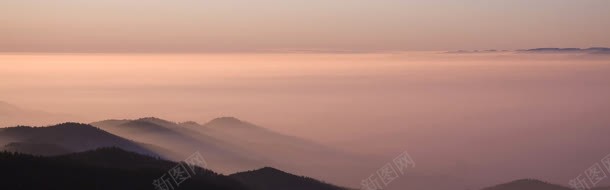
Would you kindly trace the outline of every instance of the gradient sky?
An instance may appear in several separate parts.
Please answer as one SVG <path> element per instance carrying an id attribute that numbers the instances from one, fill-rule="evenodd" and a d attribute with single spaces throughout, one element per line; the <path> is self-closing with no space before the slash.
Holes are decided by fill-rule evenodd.
<path id="1" fill-rule="evenodd" d="M 167 1 L 106 0 L 102 1 L 80 0 L 2 0 L 0 4 L 0 51 L 9 52 L 27 51 L 33 52 L 214 52 L 288 50 L 334 50 L 351 51 L 494 49 L 511 49 L 541 47 L 577 47 L 610 46 L 610 1 L 604 0 L 440 0 L 365 0 L 333 1 L 319 0 L 299 1 L 243 0 L 201 1 L 189 0 Z"/>

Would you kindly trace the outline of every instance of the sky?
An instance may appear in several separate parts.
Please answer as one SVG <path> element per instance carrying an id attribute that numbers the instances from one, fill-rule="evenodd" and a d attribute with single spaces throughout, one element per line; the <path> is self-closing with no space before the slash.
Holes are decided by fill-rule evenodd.
<path id="1" fill-rule="evenodd" d="M 610 46 L 610 21 L 610 0 L 497 0 L 493 1 L 485 0 L 366 0 L 334 1 L 318 0 L 302 1 L 240 0 L 204 1 L 186 0 L 170 1 L 108 0 L 104 1 L 74 0 L 43 1 L 39 0 L 2 0 L 0 4 L 0 51 L 7 52 L 248 52 L 275 51 L 354 51 L 358 52 L 383 51 L 503 49 L 514 49 L 544 47 L 577 47 Z"/>

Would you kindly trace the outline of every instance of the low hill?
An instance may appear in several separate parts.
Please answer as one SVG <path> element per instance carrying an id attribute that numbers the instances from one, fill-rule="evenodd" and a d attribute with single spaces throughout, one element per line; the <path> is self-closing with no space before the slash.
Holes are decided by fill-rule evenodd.
<path id="1" fill-rule="evenodd" d="M 491 187 L 485 188 L 482 190 L 572 190 L 569 188 L 558 185 L 552 184 L 537 180 L 531 179 L 520 179 L 522 180 L 518 180 L 507 183 L 502 184 Z"/>
<path id="2" fill-rule="evenodd" d="M 287 189 L 294 190 L 343 190 L 347 188 L 339 187 L 310 178 L 302 176 L 298 176 L 288 173 L 279 170 L 274 168 L 266 167 L 256 170 L 237 173 L 230 175 L 232 177 L 248 185 L 256 190 L 283 190 Z"/>

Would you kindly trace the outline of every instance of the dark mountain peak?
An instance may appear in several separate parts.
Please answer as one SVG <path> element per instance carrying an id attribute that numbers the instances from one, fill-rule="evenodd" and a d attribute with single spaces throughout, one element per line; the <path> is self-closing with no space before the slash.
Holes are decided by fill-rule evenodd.
<path id="1" fill-rule="evenodd" d="M 257 176 L 273 176 L 292 177 L 299 177 L 297 176 L 272 167 L 267 166 L 262 168 L 247 171 L 235 173 L 236 174 L 231 174 L 231 176 L 252 176 L 250 175 Z"/>
<path id="2" fill-rule="evenodd" d="M 288 173 L 272 167 L 267 167 L 269 166 L 265 167 L 251 171 L 254 172 L 271 173 L 279 173 L 288 174 Z"/>
<path id="3" fill-rule="evenodd" d="M 538 180 L 534 179 L 520 179 L 514 181 L 490 187 L 483 189 L 484 190 L 570 190 L 570 188 L 565 187 L 558 185 L 552 184 Z"/>
<path id="4" fill-rule="evenodd" d="M 78 127 L 83 128 L 93 128 L 97 129 L 97 128 L 91 125 L 87 124 L 72 122 L 64 122 L 66 123 L 62 123 L 54 125 L 49 126 L 47 127 L 62 128 L 70 127 L 74 128 Z"/>
<path id="5" fill-rule="evenodd" d="M 257 190 L 272 189 L 281 189 L 304 190 L 342 190 L 347 189 L 333 185 L 311 178 L 303 176 L 299 176 L 292 174 L 270 167 L 264 167 L 259 169 L 250 171 L 236 173 L 229 176 L 239 180 L 240 181 L 253 187 Z"/>
<path id="6" fill-rule="evenodd" d="M 20 125 L 19 126 L 3 128 L 1 131 L 8 132 L 22 132 L 35 131 L 40 132 L 44 131 L 47 132 L 54 131 L 58 131 L 91 132 L 95 132 L 108 133 L 94 126 L 87 124 L 72 122 L 67 122 L 65 123 L 61 123 L 59 124 L 42 127 L 36 127 Z"/>
<path id="7" fill-rule="evenodd" d="M 519 179 L 508 183 L 523 184 L 547 184 L 549 183 L 539 180 L 535 179 L 531 179 L 527 178 L 529 179 Z"/>
<path id="8" fill-rule="evenodd" d="M 94 126 L 87 124 L 72 122 L 65 122 L 67 123 L 62 123 L 45 127 L 34 127 L 34 129 L 40 129 L 43 131 L 66 132 L 71 134 L 90 135 L 95 135 L 116 136 L 112 134 Z"/>
<path id="9" fill-rule="evenodd" d="M 35 136 L 36 138 L 32 138 L 32 140 L 36 140 L 39 136 L 41 138 L 45 137 L 46 138 L 52 138 L 53 135 L 58 135 L 77 134 L 81 136 L 85 135 L 96 134 L 111 135 L 111 134 L 98 128 L 88 124 L 77 123 L 73 122 L 64 123 L 42 127 L 20 126 L 4 128 L 3 132 L 17 133 L 21 133 L 21 135 L 31 136 Z"/>

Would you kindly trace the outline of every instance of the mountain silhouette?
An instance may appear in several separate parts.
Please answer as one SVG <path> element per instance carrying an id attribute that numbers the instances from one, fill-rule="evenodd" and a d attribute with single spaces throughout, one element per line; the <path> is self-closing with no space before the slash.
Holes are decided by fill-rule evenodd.
<path id="1" fill-rule="evenodd" d="M 240 120 L 234 117 L 226 116 L 225 117 L 221 117 L 210 120 L 206 125 L 211 126 L 221 126 L 240 127 L 250 127 L 254 126 L 250 124 Z"/>
<path id="2" fill-rule="evenodd" d="M 96 150 L 53 157 L 34 156 L 16 153 L 0 152 L 0 168 L 4 169 L 0 173 L 3 182 L 2 189 L 54 189 L 77 190 L 87 189 L 130 190 L 147 190 L 154 189 L 152 182 L 168 172 L 179 163 L 172 162 L 130 152 L 117 148 L 101 148 Z M 209 170 L 197 167 L 188 179 L 179 185 L 179 189 L 189 190 L 202 189 L 237 190 L 246 190 L 251 189 L 237 180 L 216 173 Z"/>
<path id="3" fill-rule="evenodd" d="M 508 52 L 527 53 L 550 54 L 559 54 L 563 53 L 570 54 L 591 54 L 593 55 L 598 54 L 602 54 L 606 55 L 610 54 L 610 48 L 604 47 L 577 48 L 561 48 L 548 47 L 544 48 L 521 49 L 512 51 L 506 50 L 496 50 L 492 49 L 488 50 L 466 50 L 448 51 L 443 53 L 450 54 L 474 54 L 487 53 Z"/>
<path id="4" fill-rule="evenodd" d="M 124 132 L 147 133 L 156 133 L 160 132 L 167 133 L 174 133 L 168 126 L 177 125 L 171 122 L 152 117 L 147 118 L 142 118 L 134 120 L 108 120 L 97 122 L 92 123 L 92 125 L 111 132 Z"/>
<path id="5" fill-rule="evenodd" d="M 67 152 L 80 152 L 94 149 L 102 147 L 116 146 L 126 150 L 148 155 L 157 155 L 157 154 L 145 148 L 141 144 L 123 138 L 87 124 L 73 123 L 63 123 L 61 124 L 45 127 L 34 127 L 20 126 L 0 129 L 0 145 L 5 149 L 13 151 L 30 153 L 38 155 L 52 155 Z M 44 150 L 48 148 L 53 150 Z"/>
<path id="6" fill-rule="evenodd" d="M 179 164 L 174 162 L 126 151 L 116 147 L 104 147 L 93 150 L 51 157 L 35 156 L 20 153 L 0 152 L 0 176 L 3 180 L 2 189 L 64 189 L 68 190 L 79 189 L 110 189 L 114 190 L 153 189 L 152 181 L 160 177 Z M 236 190 L 338 190 L 342 188 L 310 178 L 291 174 L 272 168 L 264 168 L 257 170 L 237 173 L 232 175 L 226 176 L 201 167 L 195 167 L 194 171 L 191 171 L 191 177 L 174 189 L 194 190 L 199 189 Z"/>
<path id="7" fill-rule="evenodd" d="M 575 53 L 596 54 L 610 54 L 610 48 L 602 47 L 593 47 L 589 48 L 583 48 L 585 49 L 579 48 L 538 48 L 521 50 L 517 50 L 517 52 L 528 53 Z"/>
<path id="8" fill-rule="evenodd" d="M 558 185 L 552 184 L 545 182 L 533 179 L 520 179 L 522 180 L 518 180 L 507 183 L 502 184 L 491 187 L 485 188 L 482 190 L 572 190 L 569 188 Z"/>
<path id="9" fill-rule="evenodd" d="M 282 171 L 274 168 L 268 167 L 263 168 L 251 171 L 241 172 L 230 175 L 230 177 L 237 179 L 241 182 L 246 184 L 256 190 L 282 190 L 286 189 L 295 190 L 342 190 L 347 189 L 326 183 L 307 177 L 302 176 L 298 176 L 288 173 Z"/>
<path id="10" fill-rule="evenodd" d="M 494 186 L 482 189 L 483 190 L 573 190 L 570 188 L 559 185 L 549 183 L 534 179 L 519 179 L 521 180 L 517 180 L 510 182 Z M 595 188 L 590 188 L 590 190 L 610 190 L 610 187 L 593 187 Z"/>

